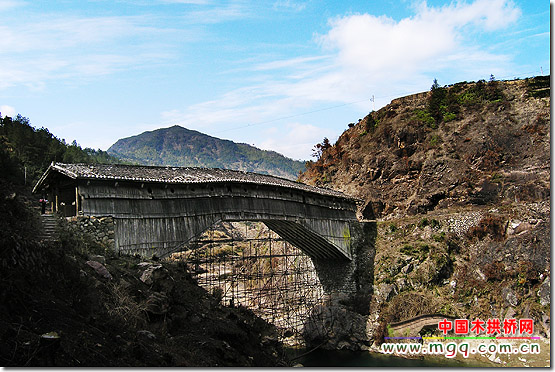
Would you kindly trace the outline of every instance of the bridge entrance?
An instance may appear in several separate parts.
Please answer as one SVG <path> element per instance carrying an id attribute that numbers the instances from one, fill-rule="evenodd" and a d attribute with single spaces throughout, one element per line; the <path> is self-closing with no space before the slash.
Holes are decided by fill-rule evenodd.
<path id="1" fill-rule="evenodd" d="M 318 276 L 312 259 L 299 249 L 259 222 L 221 222 L 206 231 L 197 239 L 187 245 L 184 251 L 172 254 L 168 259 L 184 261 L 200 286 L 214 295 L 224 306 L 243 306 L 250 309 L 258 316 L 275 325 L 283 342 L 291 346 L 304 346 L 304 328 L 314 308 L 327 305 L 330 301 Z"/>

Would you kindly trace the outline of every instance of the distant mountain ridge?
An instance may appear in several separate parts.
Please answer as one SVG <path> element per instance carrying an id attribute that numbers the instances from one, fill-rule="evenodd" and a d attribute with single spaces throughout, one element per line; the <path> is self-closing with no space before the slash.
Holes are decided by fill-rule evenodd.
<path id="1" fill-rule="evenodd" d="M 138 135 L 120 139 L 108 149 L 108 153 L 125 161 L 146 165 L 150 165 L 219 168 L 255 172 L 296 180 L 300 172 L 305 170 L 304 162 L 293 160 L 273 151 L 262 150 L 246 144 L 221 139 L 176 125 L 171 127 L 144 132 Z"/>

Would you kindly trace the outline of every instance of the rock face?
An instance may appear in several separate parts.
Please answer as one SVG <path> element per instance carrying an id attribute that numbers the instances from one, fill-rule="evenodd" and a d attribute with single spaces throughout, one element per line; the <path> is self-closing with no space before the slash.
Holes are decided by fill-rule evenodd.
<path id="1" fill-rule="evenodd" d="M 366 327 L 366 317 L 357 313 L 340 306 L 318 306 L 313 309 L 304 329 L 304 337 L 308 345 L 313 346 L 320 346 L 326 349 L 332 349 L 339 350 L 343 349 L 350 350 L 360 350 L 363 345 L 367 344 Z"/>
<path id="2" fill-rule="evenodd" d="M 549 277 L 544 280 L 537 293 L 541 306 L 550 305 L 550 279 Z"/>

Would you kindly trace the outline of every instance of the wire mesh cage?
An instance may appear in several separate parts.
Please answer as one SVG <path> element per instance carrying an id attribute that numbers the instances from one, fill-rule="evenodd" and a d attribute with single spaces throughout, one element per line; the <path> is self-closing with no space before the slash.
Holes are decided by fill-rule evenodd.
<path id="1" fill-rule="evenodd" d="M 243 306 L 249 308 L 257 315 L 276 326 L 283 342 L 291 346 L 303 347 L 303 329 L 313 309 L 326 303 L 326 297 L 310 257 L 259 222 L 227 222 L 217 224 L 205 232 L 197 239 L 186 246 L 184 251 L 173 255 L 172 258 L 185 261 L 198 284 L 210 292 L 225 306 Z"/>

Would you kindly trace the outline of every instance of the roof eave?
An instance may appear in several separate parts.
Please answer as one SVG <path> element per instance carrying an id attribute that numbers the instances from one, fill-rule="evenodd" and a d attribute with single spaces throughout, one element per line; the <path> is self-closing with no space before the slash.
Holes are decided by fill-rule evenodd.
<path id="1" fill-rule="evenodd" d="M 41 189 L 43 185 L 43 184 L 50 174 L 51 172 L 51 170 L 54 164 L 54 162 L 52 162 L 44 173 L 41 177 L 37 182 L 32 191 L 34 193 L 35 193 Z"/>
<path id="2" fill-rule="evenodd" d="M 32 191 L 34 193 L 38 192 L 39 191 L 43 188 L 45 182 L 54 170 L 60 173 L 73 179 L 77 179 L 77 175 L 73 173 L 69 172 L 58 166 L 57 166 L 55 162 L 52 162 L 49 166 L 45 172 L 37 182 Z"/>

